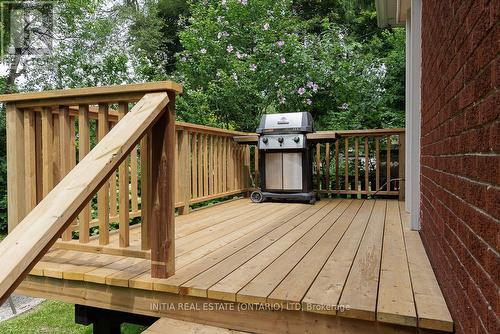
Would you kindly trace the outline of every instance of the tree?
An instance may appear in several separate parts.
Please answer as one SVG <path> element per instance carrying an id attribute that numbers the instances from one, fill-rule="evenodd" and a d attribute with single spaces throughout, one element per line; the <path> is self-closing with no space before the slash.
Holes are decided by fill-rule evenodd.
<path id="1" fill-rule="evenodd" d="M 354 18 L 353 9 L 344 7 L 348 2 L 334 1 L 341 10 L 338 15 L 323 14 L 311 17 L 304 8 L 312 5 L 284 0 L 272 1 L 257 1 L 230 0 L 220 1 L 190 2 L 191 19 L 179 36 L 184 50 L 179 55 L 177 77 L 185 86 L 186 93 L 179 101 L 179 114 L 184 120 L 218 125 L 250 131 L 254 131 L 261 113 L 278 112 L 311 111 L 319 128 L 340 129 L 351 129 L 381 127 L 401 125 L 400 93 L 404 91 L 404 86 L 391 87 L 393 80 L 400 83 L 401 75 L 399 64 L 404 61 L 399 51 L 405 48 L 399 44 L 394 52 L 378 52 L 392 35 L 377 28 L 372 14 L 367 12 Z M 371 26 L 371 36 L 360 34 L 360 26 Z M 297 15 L 297 8 L 302 8 L 302 15 Z M 388 42 L 402 42 L 397 37 Z"/>

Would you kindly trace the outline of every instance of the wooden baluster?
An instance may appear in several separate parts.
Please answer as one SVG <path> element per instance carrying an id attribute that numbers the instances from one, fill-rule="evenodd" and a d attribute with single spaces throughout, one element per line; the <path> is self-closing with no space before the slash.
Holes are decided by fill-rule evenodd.
<path id="1" fill-rule="evenodd" d="M 88 105 L 79 105 L 79 119 L 78 123 L 79 129 L 79 160 L 81 161 L 90 151 L 90 128 L 89 109 Z M 89 202 L 82 210 L 79 216 L 79 243 L 89 243 L 89 227 L 91 216 L 91 207 Z"/>
<path id="2" fill-rule="evenodd" d="M 71 170 L 70 163 L 70 152 L 71 138 L 70 129 L 69 108 L 66 106 L 59 106 L 59 117 L 58 115 L 59 123 L 59 176 L 61 180 L 64 176 Z M 63 232 L 62 237 L 62 241 L 67 241 L 71 240 L 71 225 Z"/>
<path id="3" fill-rule="evenodd" d="M 259 177 L 260 179 L 259 162 L 259 152 L 258 147 L 256 144 L 254 147 L 254 182 L 256 187 L 259 187 L 260 183 Z"/>
<path id="4" fill-rule="evenodd" d="M 198 170 L 198 152 L 197 133 L 193 132 L 192 135 L 192 142 L 191 149 L 192 147 L 191 156 L 191 173 L 192 197 L 193 199 L 198 197 L 198 180 L 197 176 Z"/>
<path id="5" fill-rule="evenodd" d="M 223 186 L 223 192 L 227 192 L 228 191 L 227 180 L 228 160 L 227 147 L 228 138 L 226 137 L 223 142 L 223 182 L 222 180 Z"/>
<path id="6" fill-rule="evenodd" d="M 349 138 L 347 137 L 345 137 L 345 191 L 348 191 L 349 189 Z"/>
<path id="7" fill-rule="evenodd" d="M 325 187 L 325 191 L 326 189 L 328 194 L 330 190 L 330 143 L 326 143 L 325 146 L 325 183 L 326 181 Z"/>
<path id="8" fill-rule="evenodd" d="M 203 135 L 201 134 L 197 134 L 198 152 L 197 165 L 197 171 L 198 193 L 198 197 L 203 197 L 204 193 L 204 187 L 203 189 L 204 181 L 203 173 L 204 169 L 203 154 L 204 147 L 203 142 Z"/>
<path id="9" fill-rule="evenodd" d="M 316 145 L 316 179 L 318 193 L 321 189 L 321 147 L 319 143 L 317 144 Z"/>
<path id="10" fill-rule="evenodd" d="M 214 146 L 214 137 L 210 135 L 209 146 L 209 193 L 210 195 L 214 194 Z"/>
<path id="11" fill-rule="evenodd" d="M 238 170 L 239 180 L 239 184 L 238 189 L 243 189 L 245 188 L 244 183 L 244 176 L 245 162 L 244 155 L 245 153 L 244 146 L 237 144 L 235 145 L 238 145 L 238 150 L 239 154 L 238 158 L 239 166 Z"/>
<path id="12" fill-rule="evenodd" d="M 119 247 L 128 247 L 130 243 L 129 234 L 129 188 L 129 169 L 128 155 L 124 160 L 119 167 Z M 128 103 L 120 103 L 118 107 L 118 122 L 129 112 Z M 116 192 L 115 195 L 116 198 Z"/>
<path id="13" fill-rule="evenodd" d="M 380 141 L 379 137 L 376 137 L 375 140 L 376 161 L 376 187 L 375 191 L 379 191 L 380 187 Z"/>
<path id="14" fill-rule="evenodd" d="M 175 149 L 174 153 L 175 175 L 174 185 L 175 189 L 174 198 L 174 203 L 176 203 L 176 205 L 180 202 L 182 197 L 180 188 L 180 184 L 179 180 L 181 172 L 179 166 L 179 132 L 181 131 L 176 130 L 175 133 Z"/>
<path id="15" fill-rule="evenodd" d="M 230 175 L 229 179 L 230 185 L 230 189 L 231 191 L 236 189 L 236 177 L 235 170 L 237 162 L 236 159 L 236 155 L 235 148 L 233 142 L 229 141 L 230 157 Z"/>
<path id="16" fill-rule="evenodd" d="M 365 137 L 364 147 L 365 159 L 365 189 L 367 196 L 370 192 L 369 181 L 369 154 L 368 141 L 368 137 Z"/>
<path id="17" fill-rule="evenodd" d="M 41 112 L 35 112 L 35 148 L 36 154 L 35 163 L 36 169 L 35 167 L 36 173 L 36 202 L 37 204 L 42 200 L 43 196 L 43 170 L 42 165 L 43 167 L 42 154 L 42 129 Z"/>
<path id="18" fill-rule="evenodd" d="M 116 222 L 120 219 L 117 220 L 118 216 L 117 205 L 118 205 L 117 196 L 118 189 L 117 188 L 117 170 L 115 170 L 110 176 L 108 180 L 109 184 L 109 208 L 110 222 Z M 109 128 L 108 126 L 109 131 L 112 129 L 115 124 L 113 122 L 109 122 Z"/>
<path id="19" fill-rule="evenodd" d="M 390 186 L 391 174 L 391 135 L 387 136 L 386 155 L 387 153 L 387 167 L 386 165 L 387 171 L 387 184 L 386 188 L 388 192 L 389 191 L 391 190 Z"/>
<path id="20" fill-rule="evenodd" d="M 218 185 L 219 185 L 218 189 L 218 193 L 223 193 L 223 164 L 224 160 L 223 151 L 223 145 L 224 137 L 219 137 L 218 144 L 218 160 Z"/>
<path id="21" fill-rule="evenodd" d="M 131 208 L 132 212 L 137 213 L 139 209 L 138 206 L 138 161 L 137 146 L 134 146 L 130 154 L 130 180 L 131 184 L 130 188 L 131 196 Z"/>
<path id="22" fill-rule="evenodd" d="M 400 133 L 399 136 L 398 159 L 399 157 L 399 173 L 398 178 L 400 178 L 399 185 L 399 200 L 402 201 L 405 199 L 405 133 Z"/>
<path id="23" fill-rule="evenodd" d="M 37 204 L 37 191 L 36 168 L 37 170 L 36 161 L 36 139 L 35 116 L 35 112 L 32 110 L 24 110 L 24 152 L 25 174 L 25 193 L 26 197 L 25 201 L 26 205 L 26 213 L 30 212 Z"/>
<path id="24" fill-rule="evenodd" d="M 109 242 L 109 232 L 108 228 L 109 224 L 109 182 L 105 182 L 102 186 L 98 193 L 98 210 L 99 232 L 99 245 L 107 245 Z M 109 106 L 106 104 L 99 104 L 98 119 L 98 139 L 99 141 L 103 139 L 109 131 Z"/>
<path id="25" fill-rule="evenodd" d="M 23 111 L 19 109 L 12 103 L 8 103 L 6 108 L 7 140 L 7 173 L 8 215 L 8 231 L 11 232 L 19 223 L 24 217 L 26 213 L 25 192 L 26 187 L 25 182 L 25 170 L 24 135 L 24 120 Z"/>
<path id="26" fill-rule="evenodd" d="M 53 161 L 52 162 L 53 150 L 53 122 L 52 111 L 50 107 L 44 107 L 42 111 L 42 174 L 42 180 L 43 198 L 49 193 L 52 188 L 54 184 Z"/>
<path id="27" fill-rule="evenodd" d="M 75 122 L 75 118 L 74 116 L 70 116 L 70 139 L 69 152 L 70 156 L 69 157 L 69 171 L 71 171 L 76 165 L 76 135 Z M 76 231 L 78 228 L 78 224 L 77 219 L 73 220 L 70 226 L 71 232 Z"/>
<path id="28" fill-rule="evenodd" d="M 340 191 L 340 186 L 339 167 L 339 140 L 336 140 L 335 143 L 335 168 L 336 188 L 336 192 Z"/>
<path id="29" fill-rule="evenodd" d="M 108 181 L 109 182 L 110 196 L 110 217 L 113 217 L 113 221 L 115 221 L 117 217 L 118 213 L 117 208 L 118 204 L 117 195 L 118 191 L 117 184 L 117 170 L 115 170 L 111 175 Z M 112 126 L 110 126 L 110 131 L 112 128 Z"/>
<path id="30" fill-rule="evenodd" d="M 250 145 L 246 145 L 244 146 L 245 154 L 245 168 L 243 172 L 244 172 L 244 187 L 247 192 L 250 186 L 249 180 L 250 172 Z M 248 192 L 247 195 L 249 195 Z"/>
<path id="31" fill-rule="evenodd" d="M 204 197 L 209 195 L 208 172 L 209 174 L 208 165 L 208 135 L 204 134 L 203 137 L 203 174 L 204 188 L 203 193 Z"/>
<path id="32" fill-rule="evenodd" d="M 241 145 L 238 145 L 233 142 L 234 147 L 235 151 L 235 171 L 234 169 L 235 175 L 235 190 L 240 189 L 241 189 L 241 177 L 242 163 L 241 156 Z"/>
<path id="33" fill-rule="evenodd" d="M 187 214 L 189 213 L 190 189 L 191 188 L 190 181 L 191 181 L 190 174 L 189 152 L 190 148 L 189 141 L 189 132 L 186 130 L 181 130 L 180 136 L 179 159 L 179 178 L 180 192 L 181 196 L 180 201 L 184 204 L 179 210 L 179 214 Z"/>
<path id="34" fill-rule="evenodd" d="M 76 165 L 76 131 L 75 116 L 70 116 L 70 150 L 69 148 L 70 154 L 70 170 L 73 169 Z"/>
<path id="35" fill-rule="evenodd" d="M 58 184 L 60 180 L 60 148 L 59 129 L 60 125 L 59 118 L 59 114 L 52 113 L 53 123 L 53 138 L 52 143 L 53 147 L 51 160 L 53 167 L 52 169 L 53 173 L 53 183 L 52 188 Z"/>
<path id="36" fill-rule="evenodd" d="M 141 140 L 141 212 L 141 250 L 148 250 L 151 248 L 150 235 L 151 209 L 152 205 L 149 205 L 152 199 L 151 176 L 151 130 L 148 131 Z"/>
<path id="37" fill-rule="evenodd" d="M 214 146 L 213 151 L 213 160 L 214 164 L 213 168 L 214 174 L 214 184 L 213 189 L 215 195 L 219 192 L 219 160 L 218 162 L 219 156 L 219 148 L 218 150 L 219 142 L 219 138 L 218 136 L 214 136 L 213 143 Z"/>
<path id="38" fill-rule="evenodd" d="M 359 138 L 357 137 L 355 137 L 355 157 L 354 161 L 355 165 L 354 167 L 355 171 L 355 180 L 354 191 L 357 193 L 359 190 Z"/>
<path id="39" fill-rule="evenodd" d="M 151 142 L 152 150 L 152 170 L 150 184 L 152 188 L 152 199 L 146 204 L 152 206 L 151 211 L 151 276 L 154 278 L 167 278 L 175 273 L 175 225 L 174 214 L 175 210 L 174 199 L 174 191 L 175 163 L 171 162 L 177 149 L 176 142 L 175 119 L 175 94 L 169 94 L 170 101 L 164 113 L 158 120 L 152 129 L 152 138 Z"/>

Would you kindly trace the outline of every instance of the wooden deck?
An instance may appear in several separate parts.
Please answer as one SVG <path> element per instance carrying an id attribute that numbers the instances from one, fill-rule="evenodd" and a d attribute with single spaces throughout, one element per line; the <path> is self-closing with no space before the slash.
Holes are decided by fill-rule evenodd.
<path id="1" fill-rule="evenodd" d="M 323 199 L 314 205 L 274 203 L 252 204 L 247 198 L 201 210 L 176 218 L 176 274 L 166 279 L 150 279 L 150 261 L 141 258 L 58 249 L 50 251 L 34 268 L 18 292 L 77 303 L 162 317 L 169 317 L 250 332 L 327 332 L 337 328 L 352 333 L 378 332 L 383 333 L 424 332 L 428 329 L 453 331 L 452 320 L 418 234 L 409 230 L 409 217 L 402 208 L 402 202 L 386 200 Z M 217 301 L 224 301 L 220 309 L 194 310 L 164 307 L 164 303 L 191 303 L 197 307 Z M 140 240 L 139 228 L 131 238 L 131 249 L 135 239 Z"/>

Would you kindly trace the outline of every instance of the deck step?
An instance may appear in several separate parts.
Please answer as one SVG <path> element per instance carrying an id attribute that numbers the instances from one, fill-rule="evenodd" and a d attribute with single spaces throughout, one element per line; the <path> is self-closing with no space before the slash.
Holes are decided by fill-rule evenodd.
<path id="1" fill-rule="evenodd" d="M 161 318 L 142 333 L 144 334 L 159 334 L 172 333 L 195 334 L 242 334 L 247 332 L 238 331 L 217 327 L 206 325 L 190 322 L 168 318 Z"/>

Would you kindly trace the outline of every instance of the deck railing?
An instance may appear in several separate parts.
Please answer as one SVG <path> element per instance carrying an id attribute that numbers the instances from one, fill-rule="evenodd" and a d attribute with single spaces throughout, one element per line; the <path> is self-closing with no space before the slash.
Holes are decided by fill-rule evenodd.
<path id="1" fill-rule="evenodd" d="M 404 198 L 405 163 L 405 128 L 395 128 L 393 129 L 351 130 L 339 131 L 321 131 L 307 134 L 307 139 L 314 149 L 313 160 L 313 175 L 314 189 L 322 195 L 370 196 L 381 195 L 399 196 L 400 200 Z M 259 177 L 258 163 L 259 155 L 255 147 L 258 137 L 255 133 L 251 135 L 240 135 L 235 137 L 236 142 L 250 147 L 253 164 L 249 164 L 251 174 L 257 186 Z"/>
<path id="2" fill-rule="evenodd" d="M 6 95 L 0 96 L 0 101 L 6 102 L 9 236 L 0 244 L 0 261 L 5 268 L 0 273 L 0 303 L 36 262 L 60 238 L 67 241 L 72 240 L 73 226 L 78 221 L 78 240 L 85 245 L 90 239 L 92 211 L 97 218 L 99 245 L 109 244 L 110 216 L 118 216 L 119 247 L 129 246 L 130 205 L 133 213 L 138 211 L 137 144 L 142 140 L 142 168 L 146 175 L 141 181 L 143 195 L 147 194 L 147 201 L 142 202 L 142 224 L 147 246 L 151 248 L 151 273 L 153 277 L 165 277 L 175 272 L 174 218 L 175 140 L 175 95 L 182 91 L 182 87 L 172 82 L 160 82 L 143 84 Z M 136 102 L 129 114 L 128 108 Z M 97 212 L 91 208 L 97 205 Z M 116 170 L 119 170 L 117 183 Z"/>
<path id="3" fill-rule="evenodd" d="M 352 130 L 318 133 L 314 137 L 317 142 L 315 146 L 314 162 L 313 166 L 316 190 L 322 194 L 359 195 L 398 195 L 401 200 L 404 196 L 405 162 L 405 129 L 392 129 Z"/>

